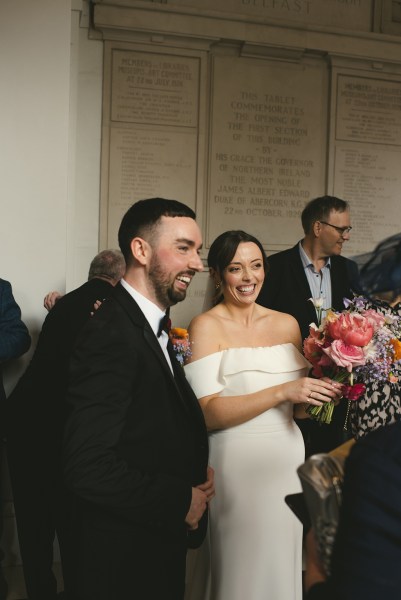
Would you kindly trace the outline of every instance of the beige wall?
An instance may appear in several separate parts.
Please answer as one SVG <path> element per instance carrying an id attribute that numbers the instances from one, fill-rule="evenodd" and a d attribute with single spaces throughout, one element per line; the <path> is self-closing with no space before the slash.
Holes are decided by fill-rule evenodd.
<path id="1" fill-rule="evenodd" d="M 0 7 L 0 129 L 1 133 L 0 168 L 1 193 L 0 208 L 0 277 L 11 281 L 14 293 L 33 338 L 33 348 L 46 313 L 43 304 L 44 293 L 55 288 L 64 291 L 74 288 L 86 279 L 89 262 L 98 250 L 100 142 L 102 66 L 102 43 L 88 40 L 87 7 L 79 0 L 0 0 Z M 19 560 L 15 529 L 12 518 L 12 503 L 6 503 L 6 529 L 2 544 L 11 563 Z M 10 391 L 29 358 L 32 348 L 28 355 L 5 368 L 5 390 Z M 10 499 L 9 486 L 5 480 L 6 495 Z"/>
<path id="2" fill-rule="evenodd" d="M 102 46 L 100 42 L 88 40 L 87 17 L 84 3 L 68 0 L 18 0 L 1 0 L 0 5 L 0 69 L 2 81 L 0 127 L 2 133 L 0 169 L 2 182 L 0 232 L 1 277 L 12 281 L 14 294 L 22 309 L 24 318 L 34 336 L 40 329 L 45 313 L 42 303 L 45 292 L 52 289 L 67 290 L 75 287 L 86 279 L 89 261 L 98 250 L 101 88 L 102 76 Z M 12 380 L 6 374 L 6 385 Z"/>

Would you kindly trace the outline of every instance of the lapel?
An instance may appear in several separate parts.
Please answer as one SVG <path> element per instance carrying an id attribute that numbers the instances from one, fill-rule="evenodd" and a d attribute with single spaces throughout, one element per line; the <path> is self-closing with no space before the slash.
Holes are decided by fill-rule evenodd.
<path id="1" fill-rule="evenodd" d="M 331 268 L 330 275 L 331 279 L 332 297 L 332 307 L 337 310 L 343 310 L 344 308 L 343 297 L 348 294 L 347 285 L 347 278 L 346 269 L 343 270 L 341 261 L 334 255 L 331 259 Z"/>
<path id="2" fill-rule="evenodd" d="M 172 372 L 160 345 L 155 335 L 143 313 L 131 295 L 119 284 L 114 289 L 113 295 L 115 299 L 121 306 L 127 314 L 131 321 L 143 331 L 143 339 L 152 351 L 157 361 L 170 385 L 174 388 L 174 395 L 187 412 L 193 413 L 192 406 L 194 397 L 197 406 L 198 403 L 186 379 L 182 368 L 179 364 L 169 341 L 168 346 L 168 350 L 173 368 L 174 376 Z"/>
<path id="3" fill-rule="evenodd" d="M 183 366 L 178 361 L 171 343 L 169 340 L 168 345 L 168 351 L 173 367 L 176 384 L 181 391 L 185 399 L 186 408 L 190 411 L 201 424 L 203 429 L 205 428 L 204 418 L 202 410 L 198 401 L 191 387 L 186 378 Z"/>
<path id="4" fill-rule="evenodd" d="M 292 290 L 296 289 L 294 296 L 295 301 L 301 303 L 299 309 L 305 317 L 305 321 L 312 322 L 316 322 L 316 312 L 312 303 L 308 301 L 312 295 L 304 269 L 299 252 L 298 244 L 292 248 L 290 252 L 290 265 L 292 280 L 290 278 Z"/>

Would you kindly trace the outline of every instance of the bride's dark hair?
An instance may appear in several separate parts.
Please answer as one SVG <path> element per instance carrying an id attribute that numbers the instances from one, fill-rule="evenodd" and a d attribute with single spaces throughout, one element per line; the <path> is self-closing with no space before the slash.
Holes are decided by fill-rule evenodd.
<path id="1" fill-rule="evenodd" d="M 230 230 L 219 235 L 213 242 L 210 247 L 207 259 L 209 268 L 211 269 L 222 278 L 224 269 L 230 264 L 235 254 L 240 243 L 246 243 L 250 242 L 255 244 L 261 251 L 265 275 L 268 269 L 267 258 L 263 247 L 260 241 L 252 235 L 240 230 Z M 214 300 L 215 304 L 219 302 L 221 298 L 221 294 L 217 288 L 217 296 Z"/>

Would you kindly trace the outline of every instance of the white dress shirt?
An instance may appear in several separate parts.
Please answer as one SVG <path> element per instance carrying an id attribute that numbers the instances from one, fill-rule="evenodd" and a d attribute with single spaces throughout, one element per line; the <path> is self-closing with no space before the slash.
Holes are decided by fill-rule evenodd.
<path id="1" fill-rule="evenodd" d="M 311 296 L 313 299 L 324 298 L 322 317 L 324 317 L 327 310 L 331 308 L 332 299 L 331 280 L 330 272 L 331 266 L 330 256 L 327 258 L 324 265 L 318 273 L 315 268 L 312 262 L 306 253 L 300 241 L 299 243 L 299 250 L 302 264 L 304 268 L 311 292 Z"/>

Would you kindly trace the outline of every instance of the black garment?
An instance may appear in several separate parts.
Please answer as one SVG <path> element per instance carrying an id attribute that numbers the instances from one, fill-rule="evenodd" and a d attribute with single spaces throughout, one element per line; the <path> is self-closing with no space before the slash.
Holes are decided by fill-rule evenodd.
<path id="1" fill-rule="evenodd" d="M 192 487 L 205 482 L 207 476 L 208 446 L 206 427 L 200 406 L 176 358 L 171 355 L 174 376 L 154 332 L 136 302 L 122 286 L 118 285 L 113 292 L 113 298 L 103 305 L 82 331 L 71 364 L 71 379 L 67 397 L 72 409 L 65 429 L 65 480 L 80 499 L 76 523 L 80 534 L 78 576 L 80 600 L 118 600 L 134 598 L 141 600 L 181 600 L 184 593 L 186 547 L 200 544 L 205 535 L 207 521 L 205 515 L 195 532 L 188 532 L 185 521 L 192 499 Z"/>
<path id="2" fill-rule="evenodd" d="M 292 248 L 273 255 L 268 258 L 269 267 L 266 276 L 265 281 L 257 301 L 261 305 L 274 310 L 291 314 L 298 321 L 303 341 L 309 334 L 309 324 L 316 321 L 316 311 L 309 299 L 312 295 L 304 269 L 297 244 Z M 329 451 L 341 444 L 350 436 L 344 429 L 346 413 L 346 402 L 336 407 L 331 425 L 323 425 L 309 419 L 296 420 L 305 439 L 306 456 L 316 453 Z M 340 256 L 332 256 L 330 271 L 332 294 L 332 308 L 339 311 L 344 309 L 343 297 L 352 298 L 352 288 L 358 286 L 358 270 L 355 262 Z"/>
<path id="3" fill-rule="evenodd" d="M 75 549 L 70 533 L 71 516 L 74 506 L 71 495 L 65 488 L 62 481 L 61 448 L 66 411 L 65 396 L 68 378 L 70 356 L 78 333 L 89 318 L 96 300 L 104 300 L 114 288 L 107 282 L 96 277 L 60 299 L 45 319 L 32 360 L 6 403 L 6 417 L 8 458 L 20 548 L 27 591 L 29 600 L 55 600 L 57 583 L 52 571 L 53 557 L 53 544 L 56 531 L 59 543 L 66 597 L 72 598 L 73 568 Z"/>
<path id="4" fill-rule="evenodd" d="M 6 397 L 3 385 L 2 366 L 10 360 L 18 357 L 28 351 L 31 343 L 31 339 L 27 328 L 21 319 L 21 311 L 13 296 L 11 284 L 7 281 L 0 279 L 0 465 L 3 465 L 3 459 L 4 443 L 3 439 L 4 431 L 4 408 Z M 8 587 L 0 566 L 0 600 L 6 600 Z M 0 496 L 0 540 L 3 532 L 3 498 Z M 0 549 L 0 565 L 5 554 Z"/>
<path id="5" fill-rule="evenodd" d="M 377 429 L 355 444 L 346 463 L 342 503 L 338 530 L 333 551 L 332 564 L 332 577 L 327 583 L 314 586 L 307 595 L 307 600 L 376 600 L 380 598 L 387 600 L 400 600 L 401 594 L 401 422 Z"/>
<path id="6" fill-rule="evenodd" d="M 21 319 L 21 311 L 13 296 L 11 284 L 7 281 L 0 279 L 0 412 L 5 400 L 5 393 L 3 385 L 2 370 L 2 365 L 8 361 L 18 357 L 27 352 L 31 344 L 31 339 L 27 328 Z M 4 426 L 1 420 L 0 427 Z"/>

